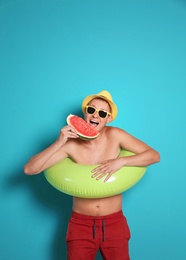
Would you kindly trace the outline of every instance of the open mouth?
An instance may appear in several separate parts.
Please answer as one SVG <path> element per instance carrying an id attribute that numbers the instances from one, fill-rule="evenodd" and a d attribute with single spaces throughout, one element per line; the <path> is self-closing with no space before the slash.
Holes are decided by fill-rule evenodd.
<path id="1" fill-rule="evenodd" d="M 90 119 L 90 124 L 93 128 L 94 127 L 98 126 L 99 123 L 95 121 L 91 120 Z"/>

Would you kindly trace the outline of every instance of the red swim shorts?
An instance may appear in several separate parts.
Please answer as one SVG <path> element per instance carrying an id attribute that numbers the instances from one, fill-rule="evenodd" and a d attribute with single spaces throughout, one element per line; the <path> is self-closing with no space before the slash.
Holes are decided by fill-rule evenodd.
<path id="1" fill-rule="evenodd" d="M 130 231 L 128 226 L 127 221 L 122 211 L 118 212 L 104 216 L 89 216 L 73 212 L 68 225 L 67 235 L 66 237 L 68 256 L 68 260 L 94 260 L 99 249 L 104 260 L 130 260 L 128 243 L 130 238 Z"/>

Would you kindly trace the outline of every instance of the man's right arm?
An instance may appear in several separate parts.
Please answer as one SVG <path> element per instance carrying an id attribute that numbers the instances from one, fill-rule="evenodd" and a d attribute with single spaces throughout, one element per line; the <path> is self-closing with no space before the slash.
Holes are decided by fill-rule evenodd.
<path id="1" fill-rule="evenodd" d="M 30 175 L 34 174 L 38 174 L 40 173 L 46 169 L 54 165 L 68 156 L 66 152 L 65 151 L 64 146 L 69 138 L 77 138 L 78 136 L 75 131 L 71 126 L 65 126 L 65 127 L 61 129 L 60 134 L 56 142 L 55 142 L 47 148 L 41 152 L 32 157 L 24 167 L 24 173 Z"/>

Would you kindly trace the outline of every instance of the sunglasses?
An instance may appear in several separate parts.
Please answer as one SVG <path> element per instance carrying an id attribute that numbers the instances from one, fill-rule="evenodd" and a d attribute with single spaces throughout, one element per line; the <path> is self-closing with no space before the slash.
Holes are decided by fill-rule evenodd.
<path id="1" fill-rule="evenodd" d="M 98 112 L 99 117 L 103 118 L 107 118 L 105 117 L 112 114 L 111 113 L 107 111 L 98 109 L 94 108 L 96 107 L 88 106 L 87 104 L 86 109 L 86 113 L 94 115 L 92 114 L 96 114 L 94 113 Z"/>

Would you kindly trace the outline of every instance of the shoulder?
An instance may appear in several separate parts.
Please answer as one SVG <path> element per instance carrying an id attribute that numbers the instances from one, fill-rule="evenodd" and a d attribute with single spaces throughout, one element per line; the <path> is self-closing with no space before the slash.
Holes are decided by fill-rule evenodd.
<path id="1" fill-rule="evenodd" d="M 125 130 L 121 128 L 117 127 L 109 126 L 107 126 L 106 130 L 106 134 L 109 139 L 110 139 L 114 138 L 112 139 L 118 140 L 118 141 L 122 147 L 123 143 L 130 141 L 129 142 L 133 139 L 137 139 Z"/>
<path id="2" fill-rule="evenodd" d="M 127 138 L 127 134 L 128 135 L 126 131 L 118 127 L 108 126 L 105 128 L 105 134 L 108 136 L 106 137 L 112 139 L 113 137 L 116 141 L 118 138 L 118 141 L 122 139 L 123 139 Z"/>
<path id="3" fill-rule="evenodd" d="M 113 135 L 118 134 L 122 134 L 126 133 L 126 131 L 118 127 L 111 126 L 107 126 L 105 129 L 105 130 L 107 134 L 112 134 L 110 135 L 115 134 Z"/>

